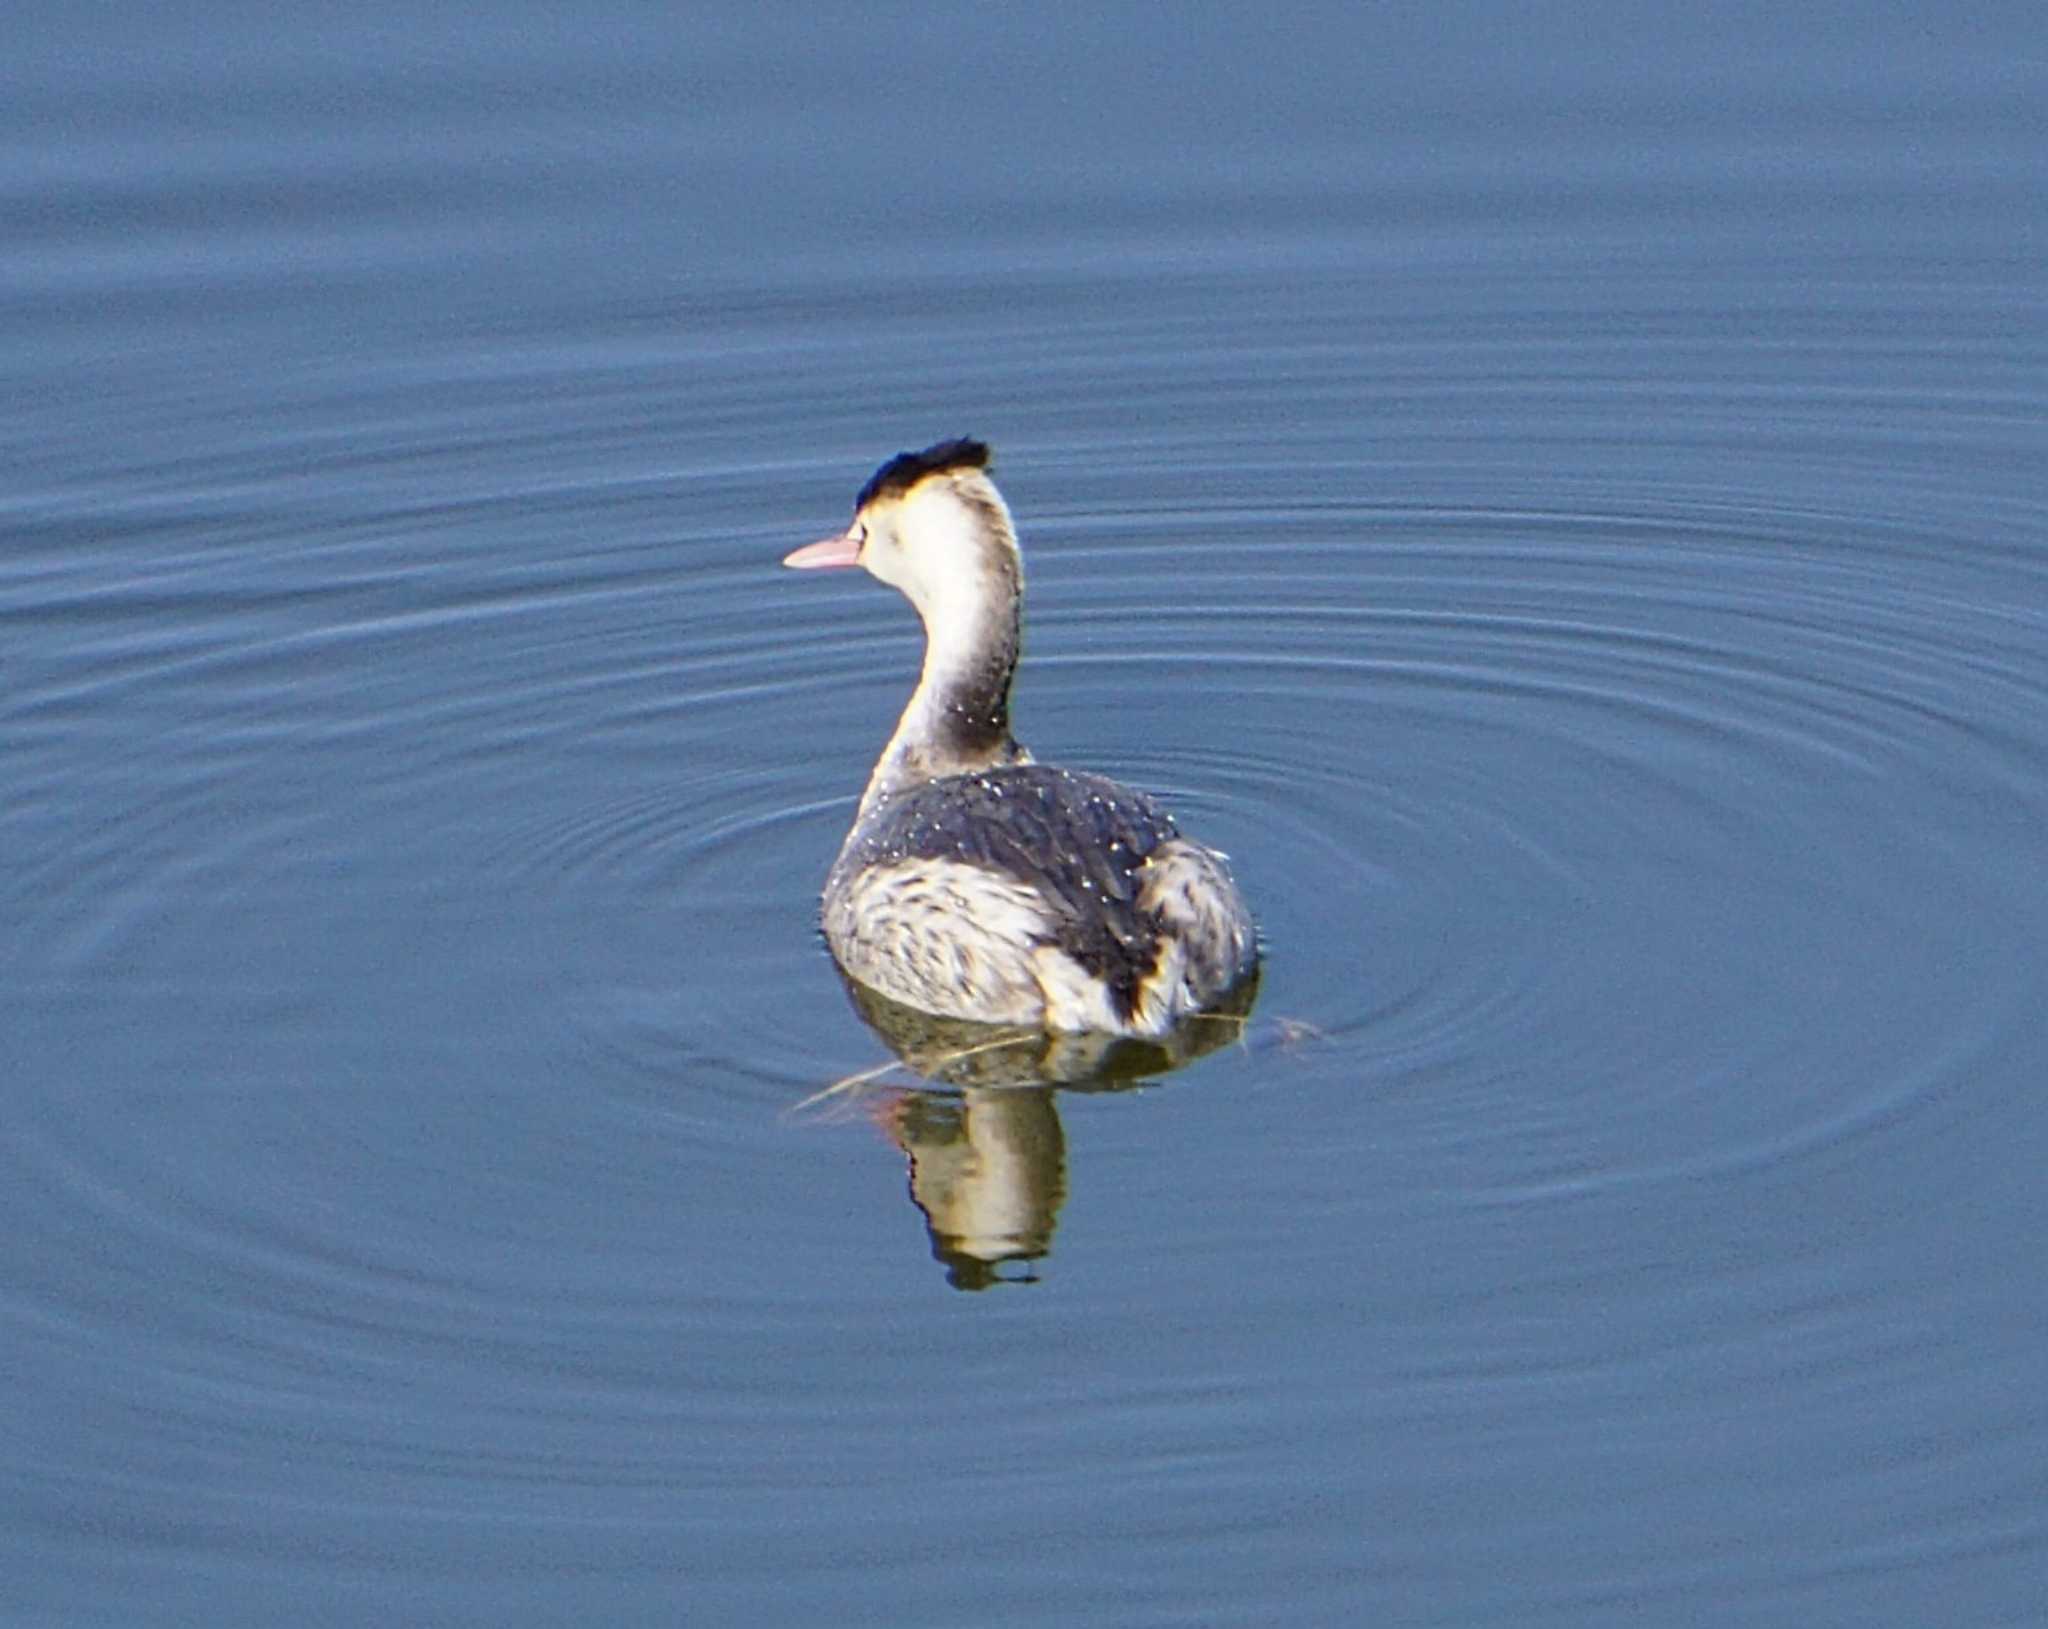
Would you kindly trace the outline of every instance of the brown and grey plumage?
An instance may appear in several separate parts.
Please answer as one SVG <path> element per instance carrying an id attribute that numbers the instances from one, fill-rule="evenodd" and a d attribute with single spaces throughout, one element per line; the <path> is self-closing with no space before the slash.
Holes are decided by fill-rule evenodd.
<path id="1" fill-rule="evenodd" d="M 1254 925 L 1221 855 L 1187 839 L 1151 798 L 1102 777 L 1037 765 L 1010 733 L 1009 696 L 1020 648 L 1022 567 L 1009 510 L 987 474 L 988 447 L 963 438 L 888 460 L 862 488 L 847 532 L 796 551 L 784 563 L 797 567 L 859 566 L 905 593 L 924 621 L 928 643 L 920 681 L 873 773 L 824 891 L 823 923 L 828 945 L 849 976 L 894 1000 L 935 1014 L 1059 1030 L 1155 1036 L 1225 995 L 1257 965 Z"/>

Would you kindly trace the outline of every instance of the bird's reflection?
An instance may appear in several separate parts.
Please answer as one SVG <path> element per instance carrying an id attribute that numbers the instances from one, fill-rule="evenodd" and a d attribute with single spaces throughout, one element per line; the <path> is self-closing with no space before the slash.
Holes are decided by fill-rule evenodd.
<path id="1" fill-rule="evenodd" d="M 857 1012 L 911 1073 L 930 1085 L 890 1090 L 876 1101 L 874 1119 L 908 1159 L 910 1195 L 924 1216 L 933 1254 L 956 1289 L 973 1290 L 1036 1278 L 1033 1264 L 1048 1254 L 1065 1190 L 1065 1136 L 1056 1104 L 1058 1090 L 1113 1091 L 1152 1081 L 1240 1038 L 1258 989 L 1256 973 L 1234 989 L 1224 1002 L 1156 1039 L 1030 1032 L 941 1017 L 904 1007 L 847 978 L 846 987 Z"/>
<path id="2" fill-rule="evenodd" d="M 1059 1208 L 1065 1196 L 1065 1150 L 1063 1129 L 1051 1087 L 969 1087 L 956 1094 L 919 1090 L 893 1092 L 876 1118 L 908 1160 L 910 1195 L 924 1216 L 933 1256 L 946 1270 L 948 1281 L 956 1289 L 981 1290 L 999 1282 L 1029 1282 L 1036 1277 L 1032 1264 L 1048 1253 Z"/>

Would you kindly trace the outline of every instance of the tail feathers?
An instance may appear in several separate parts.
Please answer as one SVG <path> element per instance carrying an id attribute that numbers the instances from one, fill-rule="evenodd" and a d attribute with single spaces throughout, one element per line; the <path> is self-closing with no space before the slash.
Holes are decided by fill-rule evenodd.
<path id="1" fill-rule="evenodd" d="M 1252 919 L 1221 855 L 1183 838 L 1164 843 L 1147 861 L 1140 907 L 1156 911 L 1168 929 L 1158 968 L 1147 983 L 1173 1016 L 1203 1007 L 1230 989 L 1257 964 L 1257 941 Z"/>

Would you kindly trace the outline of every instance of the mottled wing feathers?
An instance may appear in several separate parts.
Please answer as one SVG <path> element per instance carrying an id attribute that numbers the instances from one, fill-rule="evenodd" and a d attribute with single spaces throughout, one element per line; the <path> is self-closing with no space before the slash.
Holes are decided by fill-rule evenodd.
<path id="1" fill-rule="evenodd" d="M 875 808 L 841 853 L 835 875 L 911 860 L 944 860 L 985 867 L 1030 887 L 1046 905 L 1047 941 L 1106 986 L 1118 1015 L 1127 1018 L 1136 1007 L 1142 983 L 1158 964 L 1163 925 L 1159 913 L 1140 904 L 1143 865 L 1158 847 L 1178 835 L 1171 819 L 1146 796 L 1104 778 L 1036 766 L 1012 766 L 932 781 Z"/>

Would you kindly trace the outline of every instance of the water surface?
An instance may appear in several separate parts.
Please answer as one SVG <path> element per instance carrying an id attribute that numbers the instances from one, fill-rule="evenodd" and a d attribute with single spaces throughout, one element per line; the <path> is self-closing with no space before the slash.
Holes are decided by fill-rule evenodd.
<path id="1" fill-rule="evenodd" d="M 569 17 L 513 5 L 488 19 L 70 10 L 0 63 L 0 446 L 0 1058 L 0 1604 L 20 1622 L 1644 1623 L 2021 1624 L 2048 1582 L 2048 1413 L 2038 1381 L 2048 895 L 2047 31 L 2018 7 L 1964 22 L 1814 8 L 1659 25 L 1601 6 L 1537 32 L 1503 12 L 1196 12 L 998 20 L 893 6 L 861 19 Z M 914 618 L 878 584 L 780 573 L 780 554 L 835 527 L 882 456 L 961 431 L 993 440 L 1031 574 L 1018 730 L 1039 755 L 1143 784 L 1234 860 L 1269 946 L 1248 1026 L 1184 1066 L 1057 1092 L 891 1073 L 815 937 L 815 892 L 918 660 Z"/>

